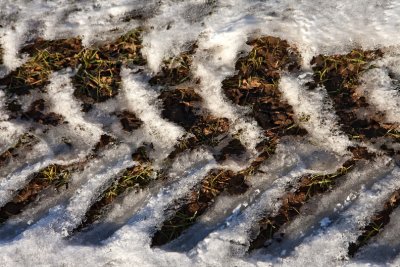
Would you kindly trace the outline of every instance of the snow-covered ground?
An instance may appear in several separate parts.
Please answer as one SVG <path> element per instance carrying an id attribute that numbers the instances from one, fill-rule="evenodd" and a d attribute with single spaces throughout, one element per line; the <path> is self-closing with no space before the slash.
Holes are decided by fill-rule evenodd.
<path id="1" fill-rule="evenodd" d="M 342 266 L 399 265 L 399 234 L 397 222 L 392 220 L 377 246 L 369 245 L 354 260 L 347 257 L 348 244 L 355 241 L 361 228 L 383 204 L 393 191 L 400 188 L 400 168 L 393 158 L 381 156 L 373 163 L 356 170 L 345 179 L 349 180 L 316 206 L 314 216 L 297 218 L 289 236 L 293 242 L 282 243 L 277 251 L 258 251 L 246 254 L 250 228 L 264 213 L 279 210 L 279 202 L 275 202 L 301 174 L 335 171 L 349 155 L 346 149 L 353 143 L 339 128 L 332 105 L 323 89 L 309 91 L 303 86 L 311 72 L 310 60 L 314 55 L 345 53 L 355 48 L 386 50 L 385 56 L 373 63 L 376 67 L 363 74 L 360 91 L 377 111 L 385 112 L 388 122 L 400 123 L 400 58 L 400 0 L 362 0 L 358 1 L 304 0 L 113 0 L 0 0 L 0 44 L 4 51 L 0 74 L 1 78 L 25 62 L 28 56 L 19 54 L 19 49 L 37 37 L 49 40 L 80 36 L 85 46 L 111 39 L 139 26 L 144 27 L 143 54 L 148 63 L 143 74 L 124 68 L 122 72 L 122 90 L 116 99 L 96 105 L 95 111 L 84 114 L 78 110 L 70 79 L 71 69 L 54 73 L 44 94 L 52 110 L 56 110 L 70 122 L 47 132 L 35 131 L 40 138 L 29 158 L 21 162 L 0 180 L 0 204 L 5 204 L 16 190 L 22 187 L 30 174 L 50 164 L 67 164 L 85 158 L 104 131 L 102 125 L 107 124 L 114 134 L 125 141 L 102 152 L 102 157 L 89 162 L 84 171 L 73 174 L 74 193 L 44 204 L 49 210 L 36 216 L 34 206 L 22 212 L 21 218 L 29 218 L 29 224 L 18 229 L 18 219 L 12 219 L 3 226 L 16 232 L 0 233 L 0 266 L 307 266 Z M 246 110 L 226 100 L 221 87 L 222 80 L 235 72 L 235 63 L 242 51 L 249 51 L 248 38 L 263 35 L 280 37 L 297 47 L 302 57 L 300 75 L 285 74 L 278 87 L 298 118 L 307 113 L 310 119 L 299 123 L 310 133 L 303 140 L 289 139 L 279 144 L 275 155 L 261 167 L 263 174 L 256 175 L 252 193 L 237 201 L 227 197 L 205 216 L 220 216 L 214 221 L 205 219 L 209 232 L 200 231 L 196 224 L 186 234 L 187 240 L 194 240 L 189 249 L 150 248 L 151 237 L 165 218 L 165 209 L 177 199 L 185 195 L 214 167 L 230 168 L 232 163 L 216 163 L 208 151 L 200 149 L 182 155 L 173 162 L 170 171 L 176 179 L 152 191 L 143 192 L 137 208 L 116 207 L 112 214 L 130 218 L 112 234 L 94 246 L 72 241 L 64 237 L 82 220 L 86 210 L 113 176 L 133 164 L 128 158 L 137 146 L 147 142 L 154 145 L 153 159 L 160 165 L 184 133 L 183 128 L 161 117 L 157 97 L 159 92 L 147 84 L 145 76 L 159 70 L 163 59 L 180 54 L 189 42 L 197 41 L 198 48 L 193 60 L 192 71 L 202 82 L 197 91 L 204 100 L 203 104 L 210 114 L 230 119 L 232 133 L 240 132 L 242 142 L 251 152 L 262 138 L 262 131 L 254 120 L 245 116 Z M 29 125 L 9 118 L 5 111 L 5 97 L 0 90 L 0 153 L 14 143 L 18 136 L 29 130 Z M 111 112 L 122 107 L 137 114 L 145 125 L 129 136 L 102 115 L 103 110 Z M 61 135 L 71 140 L 75 148 L 66 154 L 57 153 Z M 202 238 L 187 238 L 201 233 Z M 391 253 L 380 253 L 384 247 Z M 399 217 L 398 210 L 392 216 Z"/>

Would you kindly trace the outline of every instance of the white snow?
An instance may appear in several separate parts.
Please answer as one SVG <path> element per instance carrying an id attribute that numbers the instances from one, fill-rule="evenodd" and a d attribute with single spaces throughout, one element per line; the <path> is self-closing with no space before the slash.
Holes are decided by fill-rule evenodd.
<path id="1" fill-rule="evenodd" d="M 74 97 L 71 80 L 74 70 L 62 70 L 50 76 L 50 85 L 21 99 L 24 109 L 39 96 L 45 98 L 49 111 L 62 115 L 68 123 L 53 127 L 43 127 L 33 123 L 11 118 L 6 108 L 8 96 L 0 87 L 0 153 L 12 146 L 22 134 L 32 132 L 40 141 L 33 146 L 32 152 L 10 167 L 0 167 L 9 172 L 0 179 L 0 206 L 4 206 L 28 181 L 33 173 L 50 164 L 67 164 L 87 158 L 103 133 L 118 137 L 117 144 L 100 153 L 100 157 L 90 161 L 84 170 L 73 174 L 74 185 L 72 193 L 61 196 L 53 205 L 47 202 L 44 207 L 52 207 L 40 218 L 35 218 L 12 239 L 2 239 L 0 230 L 0 258 L 3 266 L 286 266 L 332 266 L 373 264 L 365 255 L 376 248 L 369 244 L 355 260 L 347 258 L 347 247 L 357 236 L 372 214 L 381 207 L 388 196 L 399 187 L 399 169 L 392 160 L 381 155 L 369 168 L 386 167 L 389 174 L 381 176 L 374 172 L 356 170 L 342 187 L 343 191 L 322 196 L 315 216 L 310 219 L 300 216 L 291 229 L 305 229 L 306 236 L 299 237 L 302 233 L 293 234 L 298 243 L 283 243 L 276 254 L 250 255 L 245 253 L 251 239 L 249 233 L 263 214 L 272 214 L 279 209 L 279 199 L 301 174 L 334 170 L 349 157 L 347 147 L 355 144 L 340 129 L 333 107 L 323 86 L 309 92 L 304 84 L 311 75 L 310 59 L 315 55 L 345 53 L 354 48 L 372 49 L 381 48 L 387 54 L 364 73 L 357 92 L 365 96 L 371 111 L 383 114 L 387 122 L 400 123 L 400 34 L 400 0 L 333 1 L 329 0 L 226 0 L 222 1 L 206 0 L 114 0 L 1 0 L 0 5 L 0 45 L 4 51 L 0 77 L 16 69 L 28 59 L 18 51 L 37 37 L 50 40 L 80 36 L 85 46 L 110 40 L 129 30 L 140 26 L 144 29 L 143 54 L 148 62 L 141 72 L 124 67 L 121 74 L 122 83 L 119 95 L 112 100 L 94 105 L 94 111 L 82 113 L 79 100 Z M 114 213 L 131 219 L 99 246 L 76 244 L 64 238 L 83 219 L 84 213 L 119 172 L 135 163 L 130 156 L 140 144 L 153 143 L 154 149 L 151 155 L 157 170 L 162 169 L 166 157 L 185 133 L 181 127 L 162 118 L 158 99 L 159 89 L 148 84 L 148 77 L 159 70 L 163 59 L 179 54 L 195 41 L 198 46 L 192 65 L 193 75 L 201 81 L 194 89 L 203 97 L 204 106 L 212 115 L 228 118 L 232 126 L 229 131 L 238 136 L 254 157 L 256 144 L 263 139 L 263 131 L 249 114 L 250 109 L 237 106 L 226 99 L 220 83 L 235 72 L 235 61 L 250 49 L 246 40 L 262 35 L 273 35 L 284 39 L 301 51 L 302 67 L 295 75 L 283 73 L 279 88 L 287 101 L 293 106 L 296 122 L 307 130 L 309 135 L 302 139 L 281 140 L 274 156 L 261 167 L 263 173 L 252 176 L 250 193 L 242 198 L 222 196 L 205 217 L 219 216 L 209 233 L 192 250 L 176 252 L 150 246 L 151 236 L 169 215 L 166 209 L 178 199 L 188 194 L 210 169 L 217 167 L 236 169 L 241 166 L 219 166 L 207 150 L 199 149 L 181 155 L 168 167 L 169 180 L 142 194 L 136 209 L 115 208 Z M 125 109 L 134 113 L 144 124 L 132 133 L 123 132 L 116 117 L 111 112 Z M 385 245 L 397 250 L 390 255 L 394 260 L 388 265 L 399 266 L 400 258 L 397 254 L 400 244 L 389 237 L 399 228 L 392 220 L 384 234 L 376 237 L 381 247 Z M 25 210 L 24 218 L 31 218 L 36 209 Z M 383 255 L 376 264 L 384 265 L 387 259 Z M 74 145 L 70 150 L 65 148 L 65 140 Z M 317 227 L 310 232 L 311 220 Z M 399 218 L 396 210 L 392 218 Z M 195 227 L 190 234 L 196 235 Z"/>
<path id="2" fill-rule="evenodd" d="M 339 130 L 337 119 L 335 115 L 334 110 L 326 92 L 323 87 L 309 92 L 301 82 L 301 80 L 285 76 L 281 78 L 280 87 L 279 87 L 288 103 L 293 107 L 295 112 L 297 123 L 306 129 L 315 140 L 318 143 L 325 143 L 327 147 L 341 155 L 348 153 L 347 148 L 352 144 L 346 135 Z"/>

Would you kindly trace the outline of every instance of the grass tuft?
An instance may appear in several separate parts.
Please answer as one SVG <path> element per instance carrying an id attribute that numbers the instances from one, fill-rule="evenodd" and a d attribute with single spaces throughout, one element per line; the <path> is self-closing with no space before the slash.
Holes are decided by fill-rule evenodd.
<path id="1" fill-rule="evenodd" d="M 96 102 L 102 102 L 117 95 L 121 82 L 120 71 L 123 64 L 127 65 L 132 64 L 139 65 L 143 65 L 147 62 L 143 58 L 140 51 L 142 41 L 141 37 L 142 29 L 136 29 L 120 37 L 113 42 L 96 48 L 88 48 L 83 50 L 76 56 L 78 68 L 77 74 L 73 78 L 73 83 L 76 89 L 73 94 L 87 104 L 92 104 Z"/>
<path id="2" fill-rule="evenodd" d="M 42 39 L 37 39 L 33 44 L 25 46 L 21 51 L 21 53 L 27 53 L 31 56 L 27 62 L 4 78 L 0 80 L 0 85 L 4 86 L 7 92 L 12 95 L 16 94 L 19 95 L 28 94 L 31 90 L 40 89 L 47 85 L 49 76 L 53 71 L 57 71 L 67 67 L 73 67 L 76 61 L 73 56 L 81 50 L 82 48 L 80 39 L 72 38 L 52 41 L 45 41 Z"/>

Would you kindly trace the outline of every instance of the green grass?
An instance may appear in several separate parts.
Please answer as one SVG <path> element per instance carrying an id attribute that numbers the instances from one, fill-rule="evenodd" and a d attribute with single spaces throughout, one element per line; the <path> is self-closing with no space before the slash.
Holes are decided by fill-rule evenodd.
<path id="1" fill-rule="evenodd" d="M 137 188 L 143 188 L 149 184 L 154 178 L 156 174 L 151 166 L 152 165 L 138 165 L 124 171 L 120 178 L 117 180 L 105 191 L 104 196 L 107 199 L 112 200 L 123 193 L 130 189 Z"/>
<path id="2" fill-rule="evenodd" d="M 68 186 L 68 184 L 70 180 L 70 176 L 71 176 L 70 172 L 59 165 L 51 165 L 43 169 L 36 175 L 35 179 L 40 179 L 51 185 L 54 185 L 57 189 L 63 186 Z"/>

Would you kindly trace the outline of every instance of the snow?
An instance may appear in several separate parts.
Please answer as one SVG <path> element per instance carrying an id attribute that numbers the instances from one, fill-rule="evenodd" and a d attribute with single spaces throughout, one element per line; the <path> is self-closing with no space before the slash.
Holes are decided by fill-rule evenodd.
<path id="1" fill-rule="evenodd" d="M 157 105 L 157 92 L 147 89 L 143 81 L 136 77 L 130 74 L 128 69 L 123 69 L 121 75 L 123 82 L 123 93 L 125 97 L 126 104 L 131 112 L 132 110 L 144 123 L 144 139 L 154 144 L 155 148 L 158 159 L 165 158 L 172 151 L 174 146 L 178 141 L 179 138 L 184 135 L 184 130 L 180 127 L 161 118 L 160 109 Z"/>
<path id="2" fill-rule="evenodd" d="M 352 143 L 344 133 L 340 131 L 334 111 L 327 94 L 322 87 L 312 91 L 306 89 L 301 78 L 296 78 L 284 76 L 281 81 L 280 88 L 285 98 L 294 109 L 296 117 L 297 123 L 306 129 L 318 144 L 324 142 L 326 146 L 338 153 L 340 155 L 348 154 L 347 149 Z"/>
<path id="3" fill-rule="evenodd" d="M 314 55 L 344 53 L 354 48 L 372 49 L 382 48 L 386 56 L 372 63 L 374 67 L 365 72 L 357 92 L 364 95 L 372 111 L 382 113 L 388 122 L 400 123 L 400 47 L 400 0 L 335 1 L 321 0 L 227 0 L 223 1 L 131 0 L 53 0 L 1 0 L 0 5 L 0 45 L 4 51 L 0 77 L 16 69 L 29 58 L 18 51 L 36 38 L 54 39 L 80 36 L 85 46 L 110 40 L 129 30 L 140 26 L 144 29 L 143 54 L 148 63 L 140 72 L 124 67 L 121 73 L 122 83 L 120 93 L 115 99 L 94 105 L 94 110 L 88 113 L 80 112 L 80 101 L 73 96 L 72 70 L 66 69 L 51 75 L 50 82 L 41 94 L 49 105 L 49 110 L 61 114 L 68 123 L 46 129 L 30 123 L 11 118 L 5 108 L 7 99 L 4 91 L 0 89 L 0 154 L 13 145 L 20 136 L 27 132 L 33 133 L 39 140 L 30 153 L 0 170 L 4 177 L 0 181 L 0 207 L 8 202 L 29 180 L 32 174 L 51 164 L 68 164 L 87 158 L 102 134 L 107 133 L 117 137 L 120 142 L 100 153 L 100 157 L 89 161 L 83 170 L 72 175 L 73 193 L 37 204 L 42 207 L 41 216 L 34 216 L 41 207 L 30 207 L 21 216 L 3 226 L 18 229 L 18 218 L 30 220 L 10 238 L 3 238 L 0 230 L 0 259 L 4 266 L 241 266 L 338 266 L 347 265 L 366 266 L 371 263 L 367 254 L 374 252 L 378 245 L 385 252 L 385 245 L 392 249 L 389 265 L 399 266 L 399 243 L 392 236 L 397 233 L 398 226 L 393 219 L 378 240 L 377 246 L 368 244 L 356 259 L 347 258 L 348 243 L 353 242 L 374 212 L 380 208 L 389 195 L 400 187 L 399 172 L 392 159 L 381 155 L 364 170 L 356 169 L 338 189 L 310 204 L 315 206 L 314 215 L 300 216 L 287 229 L 292 239 L 281 244 L 271 253 L 245 254 L 251 238 L 249 234 L 262 215 L 275 213 L 281 207 L 278 200 L 304 173 L 318 173 L 336 170 L 349 156 L 347 148 L 354 144 L 342 131 L 323 86 L 309 92 L 304 85 L 311 76 L 310 60 Z M 150 248 L 151 236 L 169 215 L 165 210 L 178 199 L 188 194 L 213 167 L 236 169 L 232 164 L 219 165 L 205 148 L 184 153 L 172 162 L 167 172 L 170 179 L 136 197 L 130 193 L 125 200 L 135 202 L 128 208 L 120 203 L 115 206 L 107 222 L 111 224 L 114 217 L 125 217 L 110 238 L 96 246 L 76 244 L 65 238 L 82 220 L 85 212 L 120 171 L 136 163 L 129 158 L 134 150 L 144 143 L 153 143 L 154 149 L 151 155 L 157 170 L 163 169 L 166 157 L 185 133 L 184 129 L 162 118 L 158 89 L 148 85 L 148 78 L 159 70 L 163 59 L 179 54 L 196 40 L 198 46 L 192 65 L 193 75 L 201 81 L 195 88 L 204 101 L 203 108 L 213 115 L 230 119 L 230 133 L 237 136 L 254 157 L 256 144 L 263 139 L 263 131 L 249 114 L 249 108 L 238 107 L 225 99 L 220 82 L 235 73 L 235 60 L 250 49 L 246 40 L 261 35 L 271 35 L 283 38 L 298 49 L 302 57 L 302 67 L 296 75 L 283 73 L 278 89 L 293 108 L 296 122 L 308 131 L 308 137 L 282 139 L 275 153 L 261 168 L 263 173 L 252 176 L 249 182 L 252 186 L 249 192 L 239 198 L 224 196 L 218 198 L 211 209 L 185 235 L 193 235 L 192 244 L 181 251 L 173 251 L 177 246 Z M 132 111 L 144 124 L 132 133 L 124 133 L 110 112 L 124 109 Z M 37 95 L 22 97 L 24 109 Z M 389 258 L 383 255 L 376 264 L 384 265 Z M 65 138 L 73 144 L 73 149 L 66 149 Z M 391 215 L 397 219 L 400 213 L 396 211 Z M 209 223 L 205 232 L 201 223 Z"/>
<path id="4" fill-rule="evenodd" d="M 398 89 L 400 74 L 399 64 L 400 62 L 396 52 L 389 52 L 384 58 L 373 63 L 378 68 L 372 68 L 363 75 L 363 82 L 364 84 L 359 90 L 365 93 L 369 103 L 373 104 L 378 111 L 384 112 L 388 121 L 394 123 L 400 123 L 400 119 L 398 115 L 400 111 L 400 93 Z M 392 80 L 389 75 L 394 75 L 394 79 Z"/>

